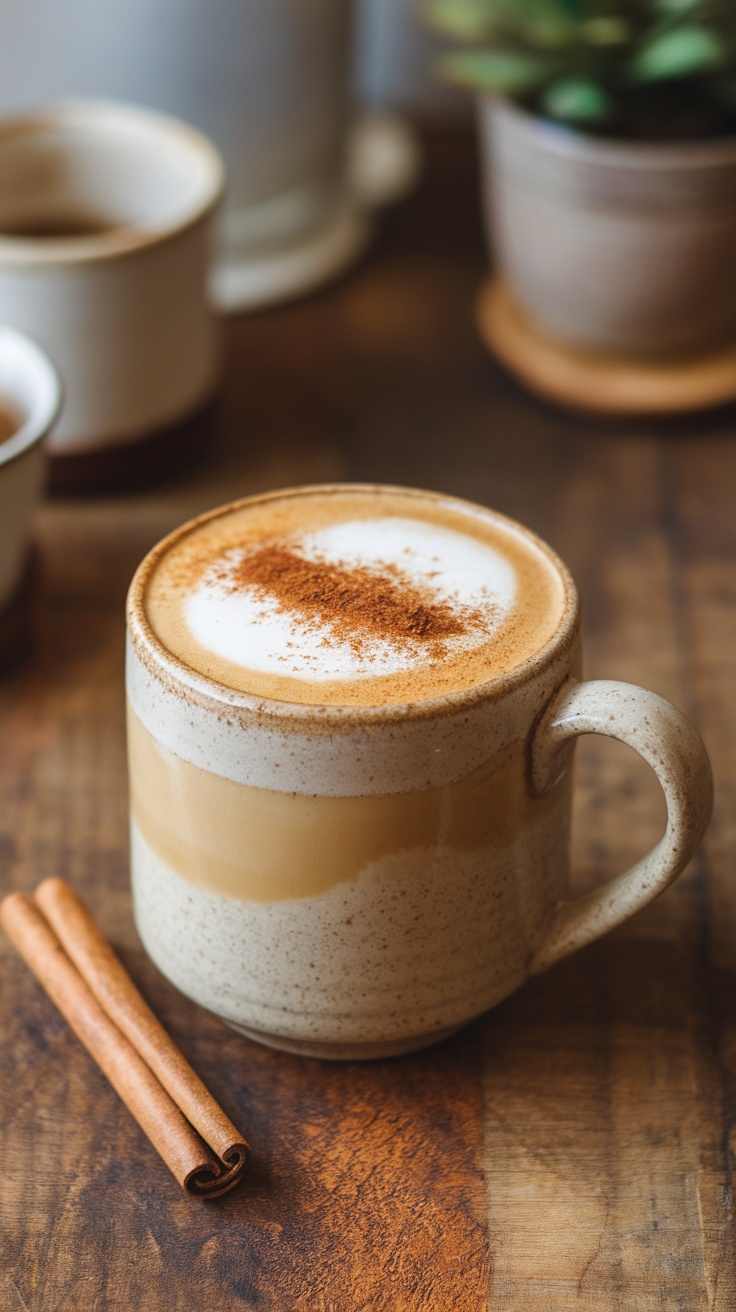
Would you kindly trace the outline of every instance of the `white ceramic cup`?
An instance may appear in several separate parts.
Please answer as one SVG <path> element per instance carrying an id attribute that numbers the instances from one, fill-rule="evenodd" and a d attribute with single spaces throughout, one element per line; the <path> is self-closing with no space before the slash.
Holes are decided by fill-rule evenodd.
<path id="1" fill-rule="evenodd" d="M 133 0 L 63 0 L 0 0 L 0 113 L 18 113 L 48 101 L 78 96 L 135 102 L 193 123 L 216 143 L 227 162 L 228 186 L 222 217 L 218 286 L 231 309 L 238 303 L 238 292 L 230 284 L 239 264 L 260 262 L 340 223 L 349 200 L 346 173 L 350 112 L 349 97 L 351 0 Z M 259 298 L 254 268 L 241 291 L 247 303 L 270 297 L 274 274 Z M 283 290 L 300 277 L 300 270 L 282 269 Z"/>
<path id="2" fill-rule="evenodd" d="M 352 0 L 165 0 L 63 0 L 0 0 L 0 113 L 23 113 L 46 101 L 76 97 L 112 99 L 144 105 L 189 121 L 215 141 L 227 162 L 229 185 L 223 213 L 235 230 L 248 227 L 248 216 L 263 205 L 277 207 L 290 235 L 323 219 L 334 206 L 344 182 L 345 149 L 349 117 L 349 48 Z M 283 239 L 282 231 L 266 233 L 270 241 Z"/>
<path id="3" fill-rule="evenodd" d="M 29 552 L 31 523 L 42 493 L 44 470 L 44 439 L 57 416 L 61 400 L 61 388 L 57 373 L 44 353 L 24 335 L 8 327 L 0 327 L 0 406 L 17 416 L 19 422 L 17 430 L 11 437 L 0 443 L 0 616 L 12 602 L 20 584 Z"/>
<path id="4" fill-rule="evenodd" d="M 172 427 L 205 404 L 215 388 L 219 370 L 218 330 L 207 296 L 209 222 L 223 189 L 224 169 L 218 153 L 205 137 L 176 120 L 122 105 L 80 102 L 61 105 L 30 116 L 0 122 L 0 306 L 5 319 L 34 338 L 57 365 L 64 385 L 66 407 L 48 442 L 51 455 L 65 457 L 123 446 Z"/>

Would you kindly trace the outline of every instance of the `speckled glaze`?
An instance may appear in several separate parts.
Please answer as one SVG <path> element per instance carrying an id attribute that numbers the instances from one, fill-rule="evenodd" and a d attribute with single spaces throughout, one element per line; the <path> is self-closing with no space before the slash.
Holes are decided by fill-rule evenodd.
<path id="1" fill-rule="evenodd" d="M 499 1001 L 535 972 L 606 931 L 661 892 L 684 867 L 708 822 L 711 800 L 710 770 L 701 741 L 684 717 L 655 695 L 619 683 L 580 684 L 580 620 L 576 589 L 562 562 L 541 544 L 561 579 L 565 598 L 559 625 L 547 645 L 507 674 L 466 691 L 401 706 L 319 707 L 260 700 L 209 681 L 175 659 L 152 634 L 144 610 L 146 581 L 174 534 L 142 562 L 129 593 L 127 685 L 130 713 L 142 731 L 131 735 L 133 893 L 138 930 L 153 961 L 182 991 L 261 1043 L 316 1056 L 345 1059 L 391 1055 L 433 1043 Z M 584 900 L 566 903 L 570 809 L 570 742 L 580 732 L 602 732 L 629 742 L 649 760 L 666 790 L 669 812 L 667 835 L 654 851 L 628 873 Z M 238 785 L 249 815 L 267 817 L 274 831 L 274 861 L 295 810 L 292 796 L 313 799 L 315 815 L 301 887 L 274 878 L 272 896 L 248 872 L 248 851 L 226 867 L 176 859 L 177 832 L 166 838 L 166 807 L 156 812 L 156 775 L 146 777 L 147 807 L 139 806 L 143 767 L 139 739 L 161 757 L 156 770 L 206 771 L 208 797 Z M 188 794 L 186 823 L 199 852 L 213 851 L 219 836 L 211 802 L 197 815 L 196 788 Z M 346 819 L 343 851 L 321 818 L 328 801 Z M 392 837 L 376 843 L 376 808 L 388 805 Z M 473 793 L 470 781 L 488 771 L 494 787 Z M 420 805 L 426 789 L 438 789 L 436 807 Z M 321 870 L 318 886 L 306 867 Z"/>

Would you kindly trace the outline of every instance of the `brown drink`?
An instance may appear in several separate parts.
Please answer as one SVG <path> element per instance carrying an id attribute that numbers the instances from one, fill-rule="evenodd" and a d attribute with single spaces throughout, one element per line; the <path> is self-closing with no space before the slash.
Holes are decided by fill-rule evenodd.
<path id="1" fill-rule="evenodd" d="M 18 430 L 22 423 L 21 417 L 6 403 L 0 399 L 0 444 L 10 439 Z"/>
<path id="2" fill-rule="evenodd" d="M 56 214 L 44 212 L 24 217 L 20 216 L 0 223 L 0 237 L 33 240 L 61 240 L 101 236 L 117 230 L 121 226 L 102 217 L 91 214 L 65 212 Z"/>

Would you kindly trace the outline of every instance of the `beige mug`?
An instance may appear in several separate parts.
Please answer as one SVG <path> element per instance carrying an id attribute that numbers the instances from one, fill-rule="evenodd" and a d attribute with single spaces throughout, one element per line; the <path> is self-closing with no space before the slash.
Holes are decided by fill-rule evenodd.
<path id="1" fill-rule="evenodd" d="M 564 563 L 528 530 L 482 507 L 432 493 L 348 485 L 273 493 L 211 512 L 167 537 L 142 561 L 129 592 L 127 677 L 132 818 L 132 879 L 137 926 L 151 959 L 182 991 L 252 1038 L 289 1051 L 331 1058 L 381 1057 L 415 1049 L 441 1039 L 500 1001 L 530 977 L 611 929 L 660 894 L 682 871 L 706 828 L 712 805 L 711 772 L 702 742 L 687 718 L 659 696 L 623 682 L 580 681 L 581 627 L 578 594 Z M 167 563 L 247 516 L 299 515 L 312 497 L 321 507 L 371 496 L 381 513 L 412 515 L 475 533 L 506 535 L 555 585 L 555 621 L 544 644 L 500 675 L 453 692 L 385 705 L 302 704 L 243 691 L 192 667 L 154 629 L 151 599 Z M 584 732 L 614 737 L 634 747 L 654 769 L 666 796 L 669 820 L 663 840 L 629 871 L 583 898 L 570 897 L 568 852 L 572 746 Z"/>
<path id="2" fill-rule="evenodd" d="M 210 227 L 224 184 L 224 167 L 214 145 L 187 125 L 144 109 L 104 102 L 68 102 L 22 117 L 0 120 L 0 303 L 5 320 L 38 341 L 60 372 L 66 403 L 46 446 L 55 463 L 126 451 L 149 437 L 169 432 L 211 400 L 220 376 L 219 329 L 208 295 Z"/>

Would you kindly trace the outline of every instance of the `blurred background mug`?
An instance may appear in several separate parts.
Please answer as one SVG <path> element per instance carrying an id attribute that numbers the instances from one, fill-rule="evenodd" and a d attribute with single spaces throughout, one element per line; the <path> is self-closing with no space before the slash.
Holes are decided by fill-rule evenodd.
<path id="1" fill-rule="evenodd" d="M 223 187 L 224 169 L 216 149 L 195 130 L 160 115 L 123 106 L 80 102 L 57 106 L 31 116 L 0 122 L 0 303 L 5 319 L 34 338 L 47 352 L 61 374 L 65 395 L 65 409 L 49 440 L 49 451 L 57 467 L 90 455 L 105 455 L 176 427 L 211 398 L 219 376 L 218 330 L 207 292 L 209 224 Z"/>
<path id="2" fill-rule="evenodd" d="M 413 0 L 183 0 L 68 0 L 0 0 L 0 113 L 13 114 L 53 101 L 82 96 L 143 104 L 188 121 L 212 138 L 226 161 L 229 183 L 222 211 L 213 286 L 220 309 L 237 310 L 299 294 L 339 274 L 362 255 L 373 233 L 372 210 L 404 193 L 418 174 L 415 136 L 393 115 L 374 111 L 397 104 L 424 109 L 425 101 L 452 99 L 447 90 L 433 83 L 428 44 Z"/>
<path id="3" fill-rule="evenodd" d="M 274 253 L 322 232 L 339 266 L 364 247 L 366 235 L 347 198 L 346 160 L 350 119 L 350 48 L 352 5 L 350 0 L 147 0 L 63 0 L 0 0 L 0 111 L 14 113 L 60 99 L 87 97 L 138 103 L 190 122 L 214 141 L 227 163 L 229 189 L 222 213 L 221 266 L 216 287 L 227 305 L 267 297 L 271 285 L 258 268 Z"/>

